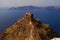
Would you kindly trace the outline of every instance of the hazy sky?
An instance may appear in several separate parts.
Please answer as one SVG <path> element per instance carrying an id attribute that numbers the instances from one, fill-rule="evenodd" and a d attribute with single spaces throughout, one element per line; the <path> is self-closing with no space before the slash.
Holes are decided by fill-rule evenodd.
<path id="1" fill-rule="evenodd" d="M 0 7 L 9 7 L 16 6 L 14 7 L 21 6 L 26 6 L 30 5 L 37 6 L 60 6 L 60 0 L 0 0 Z"/>

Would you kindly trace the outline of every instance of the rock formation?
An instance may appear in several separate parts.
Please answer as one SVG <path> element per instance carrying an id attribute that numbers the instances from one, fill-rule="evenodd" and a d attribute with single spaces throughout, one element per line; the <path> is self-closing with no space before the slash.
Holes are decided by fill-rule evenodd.
<path id="1" fill-rule="evenodd" d="M 24 17 L 23 18 L 19 20 L 14 24 L 8 28 L 4 29 L 6 30 L 4 31 L 3 32 L 0 36 L 0 40 L 49 40 L 55 37 L 59 37 L 60 35 L 55 32 L 51 27 L 49 24 L 43 24 L 40 20 L 33 18 L 33 14 L 29 13 L 26 13 Z"/>

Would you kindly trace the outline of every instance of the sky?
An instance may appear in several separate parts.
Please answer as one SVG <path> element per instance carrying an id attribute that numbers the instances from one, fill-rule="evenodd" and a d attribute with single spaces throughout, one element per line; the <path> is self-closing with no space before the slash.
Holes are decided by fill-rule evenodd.
<path id="1" fill-rule="evenodd" d="M 60 0 L 0 0 L 0 7 L 12 7 L 25 6 L 60 6 Z"/>

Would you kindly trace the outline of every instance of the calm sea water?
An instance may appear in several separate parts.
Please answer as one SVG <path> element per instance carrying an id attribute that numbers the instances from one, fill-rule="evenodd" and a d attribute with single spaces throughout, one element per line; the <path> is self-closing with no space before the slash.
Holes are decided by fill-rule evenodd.
<path id="1" fill-rule="evenodd" d="M 10 10 L 4 9 L 0 9 L 0 33 L 4 30 L 6 30 L 4 29 L 10 26 L 16 22 L 18 20 L 23 17 L 26 12 L 30 12 L 34 14 L 34 17 L 40 19 L 43 23 L 50 24 L 54 30 L 58 32 L 59 34 L 60 32 L 60 9 L 49 9 L 51 10 L 45 9 L 40 9 L 28 10 Z"/>

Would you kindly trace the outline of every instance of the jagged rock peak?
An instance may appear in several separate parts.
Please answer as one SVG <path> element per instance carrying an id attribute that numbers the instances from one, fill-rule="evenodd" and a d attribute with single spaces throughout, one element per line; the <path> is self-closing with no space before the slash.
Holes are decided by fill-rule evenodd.
<path id="1" fill-rule="evenodd" d="M 33 14 L 29 13 L 31 12 L 26 12 L 25 16 L 23 17 L 26 19 L 31 19 L 29 20 L 33 19 Z"/>
<path id="2" fill-rule="evenodd" d="M 31 12 L 26 12 L 25 16 L 29 17 L 33 17 L 33 14 L 29 13 Z"/>
<path id="3" fill-rule="evenodd" d="M 37 24 L 35 23 L 40 24 L 43 22 L 39 21 L 41 20 L 35 19 L 33 14 L 29 12 L 26 12 L 23 18 L 24 20 L 30 23 L 34 23 Z"/>

